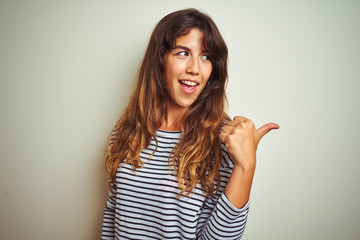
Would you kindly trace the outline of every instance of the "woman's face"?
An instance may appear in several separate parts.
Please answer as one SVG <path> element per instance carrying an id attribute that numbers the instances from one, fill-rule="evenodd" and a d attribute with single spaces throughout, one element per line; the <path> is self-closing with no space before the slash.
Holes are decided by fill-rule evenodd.
<path id="1" fill-rule="evenodd" d="M 167 101 L 167 108 L 168 112 L 172 110 L 185 110 L 194 103 L 206 85 L 212 71 L 212 65 L 209 54 L 204 48 L 203 43 L 203 32 L 196 28 L 190 30 L 188 34 L 180 37 L 176 39 L 175 45 L 168 54 L 166 54 L 164 58 L 165 66 L 165 70 L 164 72 L 168 94 L 170 98 Z"/>

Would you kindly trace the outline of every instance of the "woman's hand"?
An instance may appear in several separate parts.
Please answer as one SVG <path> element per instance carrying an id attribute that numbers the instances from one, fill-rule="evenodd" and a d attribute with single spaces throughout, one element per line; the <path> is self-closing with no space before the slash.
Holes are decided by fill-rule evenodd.
<path id="1" fill-rule="evenodd" d="M 233 120 L 228 122 L 222 129 L 222 132 L 219 137 L 221 141 L 225 143 L 228 152 L 234 161 L 235 167 L 239 167 L 243 170 L 255 170 L 256 160 L 256 153 L 257 147 L 262 137 L 272 129 L 278 129 L 279 125 L 275 123 L 269 123 L 257 129 L 256 129 L 254 124 L 251 120 L 241 116 L 236 116 Z"/>
<path id="2" fill-rule="evenodd" d="M 275 123 L 269 123 L 257 129 L 255 127 L 253 122 L 245 117 L 237 116 L 231 121 L 230 121 L 224 126 L 220 135 L 220 140 L 225 143 L 228 152 L 234 161 L 234 166 L 233 171 L 225 189 L 225 194 L 231 203 L 237 208 L 241 208 L 245 205 L 249 198 L 254 174 L 256 163 L 256 152 L 258 144 L 263 136 L 271 130 L 279 128 L 279 125 Z"/>

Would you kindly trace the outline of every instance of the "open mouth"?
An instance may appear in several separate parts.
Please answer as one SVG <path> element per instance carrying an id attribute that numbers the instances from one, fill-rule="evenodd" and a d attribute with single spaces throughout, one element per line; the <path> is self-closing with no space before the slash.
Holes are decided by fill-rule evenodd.
<path id="1" fill-rule="evenodd" d="M 194 92 L 196 89 L 196 87 L 200 84 L 192 81 L 186 80 L 180 80 L 179 82 L 181 87 L 186 94 L 190 94 Z"/>

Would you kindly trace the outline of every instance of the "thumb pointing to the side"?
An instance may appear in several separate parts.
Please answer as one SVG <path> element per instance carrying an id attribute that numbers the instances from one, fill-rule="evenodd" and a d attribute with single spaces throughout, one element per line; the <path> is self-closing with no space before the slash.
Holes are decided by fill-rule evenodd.
<path id="1" fill-rule="evenodd" d="M 279 125 L 275 123 L 268 123 L 266 124 L 261 127 L 257 129 L 258 136 L 259 138 L 258 137 L 258 142 L 260 141 L 262 137 L 270 131 L 274 129 L 279 129 Z"/>

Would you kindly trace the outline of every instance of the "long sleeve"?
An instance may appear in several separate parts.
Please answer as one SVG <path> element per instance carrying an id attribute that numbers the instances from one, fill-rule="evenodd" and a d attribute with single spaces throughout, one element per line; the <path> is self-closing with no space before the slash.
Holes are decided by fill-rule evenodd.
<path id="1" fill-rule="evenodd" d="M 223 239 L 221 240 L 230 239 L 234 240 L 236 239 L 240 239 L 243 234 L 245 227 L 248 213 L 249 209 L 249 200 L 243 208 L 239 209 L 235 208 L 228 200 L 224 193 L 222 193 L 204 228 L 201 234 L 200 240 L 205 240 Z"/>
<path id="2" fill-rule="evenodd" d="M 115 233 L 115 202 L 116 204 L 114 195 L 110 193 L 109 196 L 104 212 L 103 224 L 102 229 L 102 235 L 101 239 L 105 240 L 108 239 L 114 239 Z"/>
<path id="3" fill-rule="evenodd" d="M 223 162 L 222 166 L 220 170 L 221 180 L 221 185 L 219 193 L 215 197 L 205 200 L 200 218 L 207 221 L 206 222 L 201 230 L 200 239 L 205 240 L 221 239 L 223 240 L 230 239 L 234 240 L 236 239 L 240 239 L 243 234 L 245 227 L 247 219 L 249 209 L 250 199 L 245 205 L 245 206 L 239 209 L 232 205 L 226 196 L 223 192 L 230 177 L 232 172 L 233 166 L 233 161 L 227 152 L 225 147 L 223 144 Z"/>

